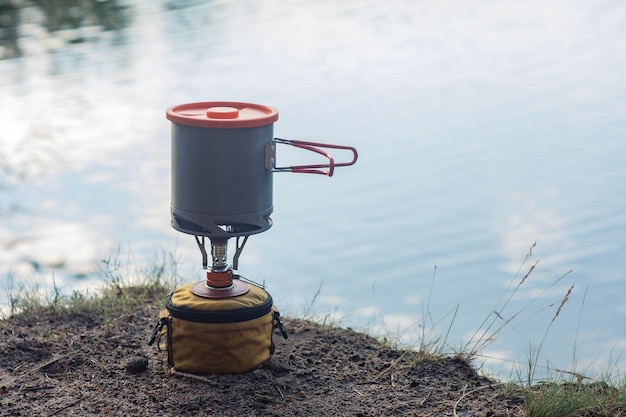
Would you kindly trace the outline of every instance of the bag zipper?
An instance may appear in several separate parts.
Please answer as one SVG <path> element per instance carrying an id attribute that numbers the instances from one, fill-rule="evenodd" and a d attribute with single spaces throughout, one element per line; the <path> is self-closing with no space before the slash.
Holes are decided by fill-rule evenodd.
<path id="1" fill-rule="evenodd" d="M 148 343 L 150 347 L 156 340 L 159 332 L 167 325 L 168 320 L 165 316 L 158 321 L 158 322 L 154 329 L 151 337 Z"/>
<path id="2" fill-rule="evenodd" d="M 183 320 L 200 323 L 228 323 L 241 322 L 256 319 L 270 313 L 273 303 L 272 297 L 268 293 L 268 297 L 263 304 L 238 309 L 228 310 L 198 310 L 180 306 L 175 306 L 172 301 L 172 293 L 170 293 L 166 300 L 166 308 L 170 313 L 172 317 Z"/>
<path id="3" fill-rule="evenodd" d="M 284 339 L 288 339 L 288 334 L 286 329 L 280 318 L 280 314 L 278 311 L 274 311 L 273 314 L 273 328 L 278 328 L 281 333 Z"/>

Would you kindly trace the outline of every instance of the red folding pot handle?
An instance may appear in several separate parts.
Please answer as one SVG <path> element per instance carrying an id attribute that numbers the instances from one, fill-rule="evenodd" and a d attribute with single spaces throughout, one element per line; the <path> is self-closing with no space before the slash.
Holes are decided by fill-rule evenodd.
<path id="1" fill-rule="evenodd" d="M 357 151 L 354 147 L 342 145 L 327 144 L 312 142 L 275 138 L 266 144 L 265 149 L 265 165 L 267 169 L 273 172 L 283 172 L 306 173 L 325 175 L 329 177 L 333 175 L 335 167 L 351 166 L 357 161 L 358 155 Z M 276 166 L 276 144 L 282 144 L 289 145 L 320 154 L 328 159 L 328 163 L 321 164 L 299 165 L 280 167 Z M 345 162 L 335 162 L 334 157 L 323 149 L 334 149 L 347 150 L 352 153 L 352 160 Z"/>

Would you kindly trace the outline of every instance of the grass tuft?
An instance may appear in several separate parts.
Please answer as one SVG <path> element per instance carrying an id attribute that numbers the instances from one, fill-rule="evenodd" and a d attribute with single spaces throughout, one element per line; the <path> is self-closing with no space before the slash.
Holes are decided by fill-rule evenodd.
<path id="1" fill-rule="evenodd" d="M 9 304 L 7 311 L 0 313 L 0 319 L 6 319 L 12 316 L 19 315 L 25 317 L 36 316 L 44 310 L 61 313 L 89 314 L 95 312 L 104 313 L 105 324 L 111 323 L 118 315 L 131 311 L 148 300 L 152 300 L 165 297 L 167 293 L 173 290 L 179 281 L 177 273 L 178 260 L 172 255 L 164 252 L 143 270 L 139 270 L 129 265 L 123 265 L 119 258 L 119 251 L 114 255 L 102 260 L 99 264 L 95 273 L 102 283 L 101 288 L 93 292 L 85 291 L 74 291 L 70 294 L 63 294 L 53 277 L 53 283 L 51 291 L 43 292 L 33 285 L 28 285 L 24 282 L 17 283 L 11 273 L 7 278 L 6 298 Z"/>
<path id="2" fill-rule="evenodd" d="M 604 381 L 586 383 L 572 382 L 547 382 L 530 387 L 524 392 L 526 417 L 540 417 L 544 416 L 557 417 L 581 417 L 585 416 L 604 417 L 626 416 L 626 390 L 623 384 L 619 386 L 613 386 Z"/>

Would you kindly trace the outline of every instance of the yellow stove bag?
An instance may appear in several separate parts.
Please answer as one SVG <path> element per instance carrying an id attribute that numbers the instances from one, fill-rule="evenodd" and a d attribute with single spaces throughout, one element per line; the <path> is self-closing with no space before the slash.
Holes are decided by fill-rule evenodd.
<path id="1" fill-rule="evenodd" d="M 272 297 L 262 288 L 250 283 L 248 293 L 232 297 L 219 299 L 199 297 L 191 292 L 191 287 L 196 283 L 189 283 L 177 289 L 167 297 L 165 309 L 160 312 L 159 321 L 154 330 L 150 345 L 158 339 L 158 349 L 167 351 L 169 364 L 179 371 L 201 374 L 220 373 L 238 374 L 253 370 L 270 357 L 274 349 L 272 338 L 273 328 L 279 328 L 283 336 L 287 337 L 278 312 L 273 306 Z"/>

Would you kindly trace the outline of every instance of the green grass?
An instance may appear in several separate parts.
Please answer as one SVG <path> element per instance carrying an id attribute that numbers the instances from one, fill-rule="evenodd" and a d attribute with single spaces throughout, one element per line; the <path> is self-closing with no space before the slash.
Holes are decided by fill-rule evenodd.
<path id="1" fill-rule="evenodd" d="M 526 416 L 531 417 L 539 417 L 543 416 L 558 417 L 591 416 L 601 417 L 620 416 L 626 415 L 626 391 L 623 385 L 619 386 L 610 385 L 603 381 L 585 383 L 557 381 L 543 383 L 527 388 L 524 393 Z"/>
<path id="2" fill-rule="evenodd" d="M 61 313 L 70 313 L 87 314 L 96 312 L 103 314 L 106 326 L 122 313 L 129 312 L 147 300 L 164 299 L 168 292 L 172 291 L 179 283 L 177 272 L 178 261 L 171 255 L 163 253 L 149 265 L 141 270 L 129 265 L 123 265 L 119 258 L 119 250 L 116 254 L 100 261 L 94 273 L 102 284 L 96 291 L 74 291 L 70 294 L 62 294 L 53 277 L 51 290 L 42 292 L 36 286 L 28 285 L 24 282 L 16 283 L 12 276 L 8 276 L 8 286 L 4 290 L 9 304 L 7 310 L 1 315 L 0 319 L 6 319 L 15 315 L 28 316 L 37 315 L 43 309 Z"/>

